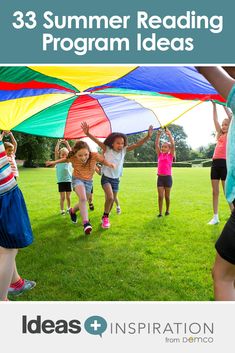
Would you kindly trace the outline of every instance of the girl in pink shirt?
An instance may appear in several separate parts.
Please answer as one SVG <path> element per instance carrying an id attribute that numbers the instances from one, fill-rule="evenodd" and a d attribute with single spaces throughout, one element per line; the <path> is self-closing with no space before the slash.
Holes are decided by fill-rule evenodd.
<path id="1" fill-rule="evenodd" d="M 227 175 L 226 158 L 226 154 L 227 134 L 231 118 L 231 114 L 229 110 L 225 107 L 226 114 L 229 117 L 223 120 L 221 126 L 218 120 L 216 105 L 213 101 L 213 118 L 215 127 L 217 134 L 217 143 L 214 152 L 212 160 L 211 175 L 211 180 L 213 195 L 213 210 L 214 214 L 213 217 L 208 224 L 213 225 L 219 223 L 218 210 L 219 188 L 220 179 L 224 190 L 225 180 Z M 232 209 L 232 206 L 229 207 Z"/>
<path id="2" fill-rule="evenodd" d="M 162 217 L 163 201 L 165 196 L 166 207 L 165 216 L 169 215 L 170 203 L 170 193 L 172 185 L 172 165 L 175 154 L 175 147 L 174 140 L 169 130 L 165 127 L 165 133 L 168 137 L 170 142 L 163 142 L 160 148 L 160 137 L 163 130 L 158 130 L 156 138 L 156 151 L 158 159 L 158 177 L 157 181 L 158 199 L 159 213 L 158 217 Z"/>

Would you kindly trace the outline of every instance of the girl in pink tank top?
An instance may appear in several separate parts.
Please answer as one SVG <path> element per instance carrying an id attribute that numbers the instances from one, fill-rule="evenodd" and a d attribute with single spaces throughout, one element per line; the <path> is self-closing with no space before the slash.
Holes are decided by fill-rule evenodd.
<path id="1" fill-rule="evenodd" d="M 221 126 L 218 120 L 216 105 L 213 101 L 213 118 L 215 127 L 217 134 L 217 143 L 214 152 L 212 160 L 211 175 L 211 180 L 213 195 L 213 210 L 214 214 L 213 217 L 208 224 L 213 225 L 219 223 L 218 209 L 219 191 L 219 184 L 221 179 L 223 189 L 224 189 L 227 172 L 226 161 L 226 154 L 227 134 L 231 118 L 231 114 L 228 108 L 224 107 L 228 117 L 223 120 Z M 230 207 L 232 211 L 232 204 Z"/>
<path id="2" fill-rule="evenodd" d="M 163 201 L 165 197 L 166 207 L 165 216 L 169 215 L 170 203 L 170 193 L 172 185 L 172 165 L 175 155 L 175 147 L 174 140 L 172 136 L 170 131 L 165 127 L 165 132 L 170 142 L 162 142 L 161 147 L 160 146 L 160 137 L 163 130 L 158 130 L 156 138 L 156 151 L 158 159 L 158 169 L 157 176 L 158 174 L 157 183 L 158 199 L 159 213 L 158 217 L 162 217 Z"/>

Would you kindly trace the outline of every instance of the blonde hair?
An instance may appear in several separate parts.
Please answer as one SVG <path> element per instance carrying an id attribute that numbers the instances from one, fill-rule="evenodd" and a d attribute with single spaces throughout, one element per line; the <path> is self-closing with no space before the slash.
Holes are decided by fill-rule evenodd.
<path id="1" fill-rule="evenodd" d="M 69 154 L 69 150 L 65 147 L 62 147 L 59 151 L 59 155 L 60 157 L 61 153 L 66 153 L 68 155 Z"/>

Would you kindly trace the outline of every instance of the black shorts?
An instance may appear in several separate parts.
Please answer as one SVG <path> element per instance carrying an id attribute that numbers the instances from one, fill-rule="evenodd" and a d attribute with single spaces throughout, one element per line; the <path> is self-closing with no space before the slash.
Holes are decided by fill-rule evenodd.
<path id="1" fill-rule="evenodd" d="M 160 187 L 171 188 L 173 183 L 172 176 L 170 175 L 162 176 L 164 175 L 159 175 L 157 181 L 157 187 Z"/>
<path id="2" fill-rule="evenodd" d="M 215 247 L 219 255 L 225 260 L 235 265 L 235 211 L 233 211 L 229 219 L 225 225 L 223 230 L 220 236 L 215 245 Z"/>
<path id="3" fill-rule="evenodd" d="M 212 161 L 211 174 L 211 180 L 223 180 L 223 182 L 226 178 L 227 174 L 226 160 L 224 159 L 215 159 Z"/>
<path id="4" fill-rule="evenodd" d="M 70 192 L 72 191 L 72 187 L 71 182 L 59 182 L 58 185 L 58 191 L 61 192 Z"/>

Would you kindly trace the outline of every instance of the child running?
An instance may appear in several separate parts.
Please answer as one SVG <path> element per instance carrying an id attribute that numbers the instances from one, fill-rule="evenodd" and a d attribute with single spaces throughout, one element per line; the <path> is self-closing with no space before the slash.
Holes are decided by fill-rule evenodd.
<path id="1" fill-rule="evenodd" d="M 114 164 L 109 162 L 101 155 L 95 152 L 91 152 L 89 147 L 87 143 L 83 141 L 78 141 L 69 153 L 67 158 L 62 158 L 55 161 L 50 161 L 46 162 L 46 166 L 51 166 L 55 165 L 59 163 L 71 162 L 74 170 L 73 172 L 72 181 L 73 190 L 75 191 L 78 197 L 79 201 L 74 207 L 69 209 L 70 216 L 73 223 L 77 223 L 77 217 L 76 213 L 79 209 L 82 219 L 85 234 L 90 234 L 92 230 L 92 227 L 88 217 L 87 200 L 90 196 L 93 184 L 93 180 L 92 179 L 95 172 L 96 164 L 98 161 L 109 168 L 115 168 Z"/>
<path id="2" fill-rule="evenodd" d="M 217 143 L 214 152 L 212 160 L 211 175 L 211 180 L 213 195 L 213 209 L 214 213 L 213 217 L 208 224 L 210 225 L 214 225 L 219 223 L 218 209 L 219 195 L 219 184 L 221 179 L 223 189 L 224 189 L 227 172 L 226 161 L 226 153 L 227 135 L 229 126 L 231 119 L 231 114 L 228 110 L 228 108 L 224 107 L 228 117 L 222 121 L 221 126 L 218 120 L 216 105 L 213 101 L 213 118 L 215 127 L 217 134 Z M 232 211 L 232 204 L 230 207 Z"/>
<path id="3" fill-rule="evenodd" d="M 116 167 L 115 169 L 110 169 L 103 165 L 102 170 L 101 184 L 105 193 L 105 199 L 104 212 L 102 218 L 102 228 L 105 229 L 111 228 L 110 227 L 109 215 L 112 209 L 115 197 L 117 201 L 117 194 L 119 190 L 119 179 L 122 175 L 123 167 L 124 160 L 126 152 L 131 151 L 138 147 L 142 145 L 151 138 L 153 131 L 153 127 L 150 125 L 147 136 L 140 140 L 134 144 L 127 146 L 127 135 L 120 133 L 112 133 L 106 138 L 104 142 L 99 141 L 98 139 L 89 132 L 89 126 L 86 122 L 82 122 L 81 126 L 85 134 L 99 146 L 103 151 L 105 159 L 111 163 L 115 163 Z"/>
<path id="4" fill-rule="evenodd" d="M 175 147 L 174 140 L 169 129 L 165 128 L 165 133 L 168 137 L 170 142 L 163 142 L 160 148 L 160 138 L 163 131 L 159 129 L 157 132 L 155 147 L 156 147 L 156 152 L 158 160 L 158 170 L 157 174 L 158 176 L 157 180 L 158 200 L 159 212 L 158 217 L 162 217 L 163 201 L 165 196 L 166 208 L 165 215 L 168 217 L 170 208 L 170 193 L 172 185 L 172 164 L 175 157 Z"/>
<path id="5" fill-rule="evenodd" d="M 13 174 L 16 180 L 19 175 L 17 164 L 15 159 L 16 155 L 17 147 L 17 142 L 14 137 L 13 133 L 10 131 L 3 131 L 3 136 L 6 137 L 10 137 L 11 142 L 4 142 L 4 145 L 8 160 L 11 166 Z"/>
<path id="6" fill-rule="evenodd" d="M 66 197 L 67 207 L 67 212 L 69 212 L 70 206 L 71 201 L 70 200 L 72 188 L 71 186 L 72 176 L 72 168 L 71 163 L 63 162 L 65 163 L 60 163 L 56 165 L 56 172 L 57 178 L 58 190 L 60 194 L 60 211 L 61 215 L 65 215 L 66 213 L 64 207 L 65 199 Z M 59 159 L 60 158 L 67 158 L 69 153 L 71 150 L 71 148 L 69 144 L 66 140 L 59 139 L 55 147 L 55 160 Z M 64 147 L 60 148 L 61 144 L 65 145 L 67 147 Z"/>
<path id="7" fill-rule="evenodd" d="M 3 301 L 7 300 L 7 294 L 14 295 L 19 295 L 35 287 L 36 283 L 32 281 L 27 280 L 20 277 L 17 270 L 15 259 L 19 248 L 24 248 L 31 244 L 33 240 L 33 237 L 30 223 L 26 207 L 22 193 L 18 187 L 6 155 L 2 138 L 2 133 L 0 136 L 0 300 Z"/>
<path id="8" fill-rule="evenodd" d="M 213 269 L 214 291 L 215 300 L 224 301 L 235 301 L 235 209 L 232 213 L 215 245 L 217 253 Z M 197 67 L 198 71 L 211 83 L 221 96 L 227 99 L 227 104 L 231 109 L 234 115 L 235 114 L 235 73 L 234 67 L 226 67 L 222 68 L 218 67 Z M 229 202 L 233 201 L 235 197 L 234 191 L 235 187 L 234 171 L 235 153 L 234 145 L 235 141 L 235 125 L 234 116 L 233 118 L 229 135 L 229 148 L 227 157 L 228 173 L 226 183 L 226 195 Z"/>

